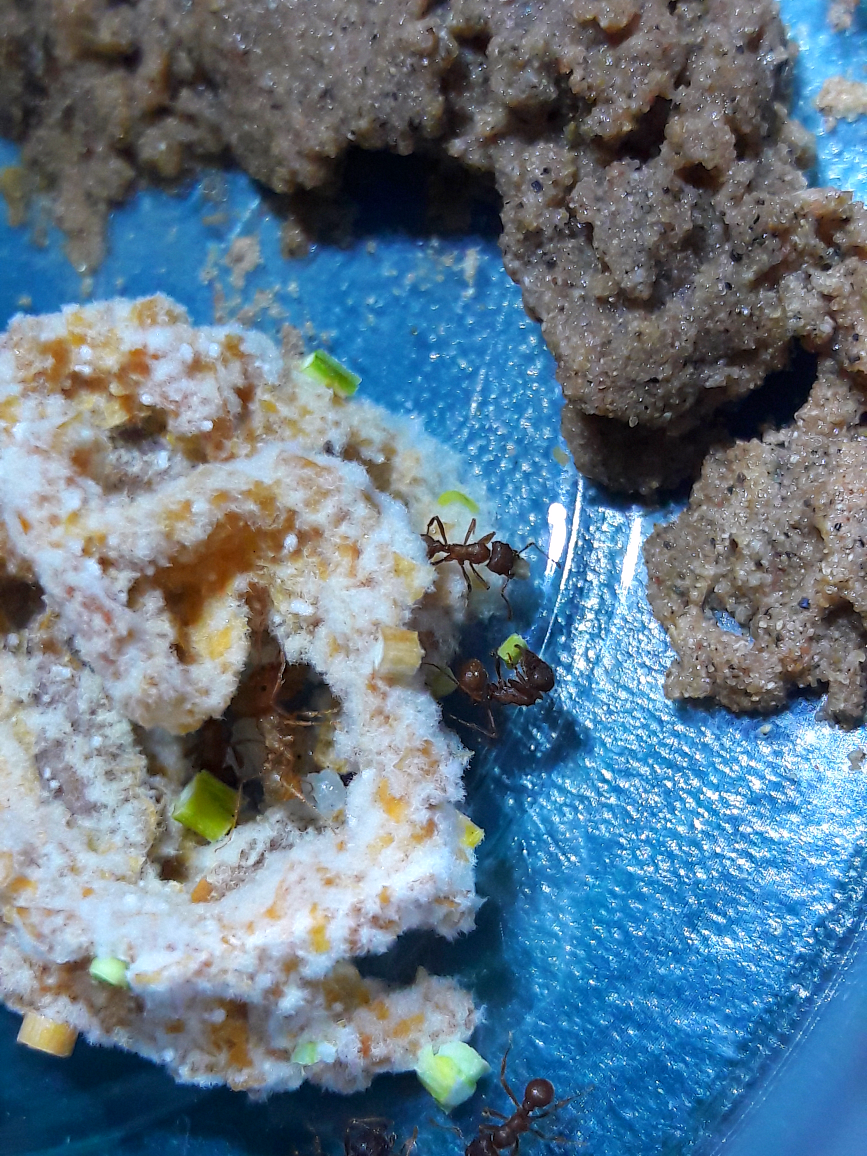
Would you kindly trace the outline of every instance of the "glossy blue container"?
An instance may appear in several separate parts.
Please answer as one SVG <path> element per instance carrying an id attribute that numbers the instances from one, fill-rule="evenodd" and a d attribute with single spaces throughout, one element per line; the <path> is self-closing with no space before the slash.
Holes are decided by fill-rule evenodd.
<path id="1" fill-rule="evenodd" d="M 468 811 L 488 834 L 479 851 L 479 890 L 486 898 L 475 933 L 451 945 L 426 935 L 407 936 L 389 956 L 364 962 L 367 971 L 404 980 L 419 966 L 460 975 L 487 1011 L 474 1043 L 496 1068 L 512 1033 L 512 1082 L 543 1074 L 574 1101 L 559 1112 L 550 1129 L 600 1156 L 722 1152 L 727 1156 L 853 1156 L 867 1152 L 867 956 L 861 946 L 867 876 L 867 777 L 847 757 L 866 737 L 837 731 L 815 717 L 818 699 L 799 697 L 788 711 L 764 720 L 665 701 L 661 680 L 672 654 L 646 603 L 640 546 L 652 523 L 677 511 L 634 506 L 597 491 L 560 462 L 560 397 L 550 356 L 500 263 L 495 215 L 479 203 L 468 235 L 439 237 L 427 226 L 417 160 L 363 157 L 354 160 L 349 181 L 359 212 L 351 241 L 290 262 L 279 256 L 279 225 L 253 185 L 238 173 L 218 177 L 223 219 L 214 223 L 214 180 L 173 197 L 146 192 L 112 217 L 109 257 L 91 282 L 81 284 L 53 235 L 47 248 L 33 248 L 24 232 L 0 226 L 0 320 L 19 310 L 47 311 L 73 300 L 164 291 L 185 304 L 197 322 L 211 321 L 217 284 L 233 313 L 246 306 L 266 331 L 289 321 L 362 373 L 365 394 L 414 418 L 465 455 L 497 504 L 497 530 L 516 545 L 534 539 L 556 555 L 559 566 L 532 559 L 534 582 L 515 592 L 514 624 L 557 670 L 557 688 L 542 704 L 510 718 L 499 743 L 480 747 L 467 779 Z M 364 1096 L 339 1097 L 306 1089 L 258 1103 L 241 1094 L 176 1086 L 161 1071 L 135 1057 L 79 1044 L 71 1061 L 59 1061 L 15 1046 L 18 1016 L 0 1012 L 0 1154 L 118 1153 L 127 1156 L 267 1156 L 341 1150 L 342 1127 L 353 1116 L 386 1116 L 402 1140 L 417 1126 L 421 1156 L 464 1150 L 413 1077 L 381 1077 Z M 824 77 L 835 72 L 866 80 L 867 38 L 859 16 L 851 34 L 832 34 L 820 4 L 792 0 L 783 11 L 802 49 L 798 64 L 799 112 L 814 131 L 822 128 L 812 105 Z M 820 133 L 816 180 L 865 191 L 865 121 Z M 224 258 L 236 237 L 257 237 L 263 261 L 235 290 Z M 483 1105 L 509 1107 L 493 1075 L 453 1121 L 469 1137 Z M 15 150 L 3 144 L 0 163 L 14 162 Z"/>

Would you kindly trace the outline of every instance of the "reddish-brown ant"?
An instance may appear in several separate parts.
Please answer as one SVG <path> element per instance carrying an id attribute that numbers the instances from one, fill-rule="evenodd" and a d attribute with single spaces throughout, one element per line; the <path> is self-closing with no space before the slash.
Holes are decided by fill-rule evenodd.
<path id="1" fill-rule="evenodd" d="M 495 655 L 496 681 L 491 681 L 483 663 L 478 659 L 470 659 L 459 667 L 457 675 L 453 675 L 457 688 L 461 690 L 475 703 L 486 708 L 490 725 L 488 732 L 471 724 L 465 724 L 493 739 L 497 737 L 491 705 L 532 706 L 555 687 L 555 677 L 552 669 L 543 659 L 527 648 L 523 648 L 517 667 L 511 677 L 503 678 L 500 656 Z"/>
<path id="2" fill-rule="evenodd" d="M 554 1102 L 554 1087 L 549 1080 L 542 1078 L 531 1079 L 525 1086 L 523 1098 L 520 1102 L 506 1080 L 506 1062 L 511 1045 L 510 1041 L 501 1063 L 500 1083 L 515 1106 L 515 1111 L 509 1116 L 491 1109 L 485 1108 L 485 1115 L 495 1117 L 500 1123 L 483 1123 L 479 1125 L 478 1135 L 465 1146 L 465 1156 L 497 1156 L 506 1149 L 514 1156 L 518 1156 L 521 1135 L 531 1133 L 543 1139 L 549 1139 L 533 1125 L 570 1102 L 573 1097 Z"/>
<path id="3" fill-rule="evenodd" d="M 450 543 L 445 528 L 439 516 L 435 515 L 429 521 L 425 534 L 421 535 L 427 549 L 428 559 L 435 566 L 448 562 L 456 562 L 467 584 L 468 592 L 472 594 L 472 583 L 467 570 L 470 570 L 487 590 L 489 585 L 475 567 L 489 563 L 491 550 L 488 544 L 494 536 L 493 531 L 474 542 L 470 540 L 475 532 L 476 524 L 475 517 L 470 523 L 463 543 Z M 437 529 L 442 540 L 438 541 L 431 534 L 432 527 Z M 444 556 L 437 557 L 438 553 Z"/>
<path id="4" fill-rule="evenodd" d="M 241 681 L 226 716 L 205 721 L 196 737 L 195 758 L 201 768 L 209 771 L 232 787 L 242 786 L 250 789 L 251 795 L 261 794 L 266 805 L 295 800 L 302 803 L 306 802 L 302 787 L 304 754 L 298 743 L 297 728 L 314 726 L 319 718 L 331 714 L 331 710 L 291 710 L 288 705 L 303 693 L 307 676 L 307 669 L 301 665 L 287 665 L 285 660 L 261 665 L 249 672 Z M 239 808 L 242 795 L 239 791 Z"/>
<path id="5" fill-rule="evenodd" d="M 468 570 L 472 572 L 487 590 L 491 587 L 477 570 L 477 566 L 486 566 L 490 572 L 505 578 L 501 591 L 501 595 L 506 605 L 508 618 L 512 618 L 512 609 L 505 592 L 510 582 L 515 578 L 528 576 L 521 569 L 522 556 L 529 548 L 540 549 L 535 542 L 529 542 L 520 550 L 515 550 L 509 543 L 494 538 L 493 531 L 475 541 L 471 540 L 476 528 L 475 517 L 470 523 L 462 544 L 449 541 L 444 525 L 437 515 L 430 519 L 425 534 L 421 535 L 427 549 L 428 558 L 434 566 L 447 562 L 454 562 L 458 565 L 471 593 L 472 585 Z M 436 539 L 431 532 L 433 526 L 439 532 L 440 540 Z"/>

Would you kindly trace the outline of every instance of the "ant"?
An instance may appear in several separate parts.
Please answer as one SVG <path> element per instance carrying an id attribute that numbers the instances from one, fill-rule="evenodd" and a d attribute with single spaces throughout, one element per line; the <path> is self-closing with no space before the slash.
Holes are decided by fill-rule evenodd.
<path id="1" fill-rule="evenodd" d="M 370 1119 L 353 1119 L 348 1122 L 344 1134 L 344 1156 L 394 1156 L 394 1146 L 396 1142 L 396 1135 L 385 1131 L 391 1122 L 385 1119 L 374 1118 Z M 401 1156 L 408 1156 L 415 1143 L 418 1129 L 416 1128 L 401 1150 Z"/>
<path id="2" fill-rule="evenodd" d="M 531 1079 L 525 1086 L 523 1099 L 519 1101 L 506 1079 L 506 1064 L 511 1045 L 511 1039 L 501 1062 L 500 1075 L 501 1085 L 515 1106 L 515 1111 L 509 1116 L 488 1108 L 484 1108 L 484 1114 L 498 1119 L 500 1123 L 483 1123 L 479 1125 L 479 1134 L 466 1145 L 465 1156 L 498 1156 L 503 1150 L 509 1150 L 513 1156 L 518 1156 L 521 1136 L 529 1132 L 543 1139 L 550 1139 L 532 1125 L 572 1101 L 573 1097 L 554 1102 L 554 1086 L 549 1080 L 542 1078 Z"/>
<path id="3" fill-rule="evenodd" d="M 506 605 L 508 618 L 512 619 L 512 609 L 505 592 L 510 582 L 515 578 L 526 577 L 528 573 L 521 570 L 522 555 L 531 547 L 540 550 L 536 542 L 530 542 L 520 551 L 516 550 L 507 542 L 495 539 L 493 531 L 475 541 L 471 541 L 476 528 L 476 518 L 472 519 L 462 544 L 450 542 L 441 519 L 436 515 L 430 519 L 425 533 L 421 536 L 426 545 L 428 558 L 434 566 L 447 562 L 456 562 L 467 584 L 468 592 L 472 594 L 472 584 L 468 570 L 477 578 L 486 589 L 490 589 L 489 584 L 478 571 L 476 567 L 484 565 L 491 572 L 506 579 L 500 591 Z M 436 528 L 440 537 L 439 541 L 432 535 L 432 528 Z"/>
<path id="4" fill-rule="evenodd" d="M 555 677 L 552 669 L 543 659 L 527 648 L 521 650 L 519 662 L 511 678 L 503 678 L 500 656 L 494 654 L 496 679 L 493 683 L 480 659 L 470 659 L 459 668 L 457 675 L 453 675 L 457 688 L 461 690 L 475 703 L 486 708 L 490 725 L 488 730 L 466 723 L 493 740 L 497 737 L 491 705 L 531 706 L 540 700 L 555 687 Z"/>
<path id="5" fill-rule="evenodd" d="M 332 710 L 291 710 L 290 703 L 304 693 L 307 671 L 303 665 L 288 665 L 283 659 L 257 667 L 243 678 L 225 716 L 206 721 L 197 733 L 194 757 L 200 766 L 239 791 L 235 819 L 236 823 L 243 798 L 248 795 L 254 806 L 263 801 L 267 806 L 292 800 L 307 804 L 302 788 L 305 754 L 298 742 L 297 727 L 314 727 L 318 718 L 332 714 Z"/>

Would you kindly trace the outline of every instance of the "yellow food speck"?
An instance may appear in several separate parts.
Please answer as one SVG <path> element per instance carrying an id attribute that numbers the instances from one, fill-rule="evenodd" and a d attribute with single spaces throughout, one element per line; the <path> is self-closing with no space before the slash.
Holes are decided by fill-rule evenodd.
<path id="1" fill-rule="evenodd" d="M 311 926 L 309 935 L 312 948 L 315 952 L 322 954 L 327 953 L 330 949 L 330 942 L 327 935 L 327 921 L 320 915 L 318 907 L 315 903 L 311 908 L 310 914 L 311 918 Z"/>
<path id="2" fill-rule="evenodd" d="M 382 780 L 378 785 L 376 795 L 379 803 L 389 818 L 398 823 L 404 822 L 408 812 L 408 805 L 406 801 L 392 794 L 386 781 Z"/>

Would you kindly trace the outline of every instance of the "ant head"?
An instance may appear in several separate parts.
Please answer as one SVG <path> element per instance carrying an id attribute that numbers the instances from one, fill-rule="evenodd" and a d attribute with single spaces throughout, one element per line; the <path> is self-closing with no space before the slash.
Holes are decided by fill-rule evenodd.
<path id="1" fill-rule="evenodd" d="M 522 1106 L 528 1112 L 546 1107 L 552 1103 L 554 1095 L 554 1089 L 552 1083 L 546 1079 L 536 1078 L 528 1082 L 526 1086 Z"/>
<path id="2" fill-rule="evenodd" d="M 523 650 L 521 657 L 521 665 L 527 682 L 532 689 L 544 693 L 551 691 L 555 685 L 555 678 L 552 668 L 536 654 L 528 650 Z"/>
<path id="3" fill-rule="evenodd" d="M 481 661 L 477 659 L 471 659 L 460 667 L 457 678 L 459 686 L 472 698 L 477 698 L 482 696 L 488 684 L 488 675 Z"/>
<path id="4" fill-rule="evenodd" d="M 271 710 L 281 682 L 282 664 L 278 662 L 267 664 L 256 669 L 242 682 L 232 702 L 233 711 L 239 717 L 250 717 L 257 718 L 267 714 Z"/>
<path id="5" fill-rule="evenodd" d="M 490 557 L 487 563 L 487 568 L 495 574 L 503 576 L 511 574 L 518 553 L 506 542 L 494 539 L 490 546 Z"/>

